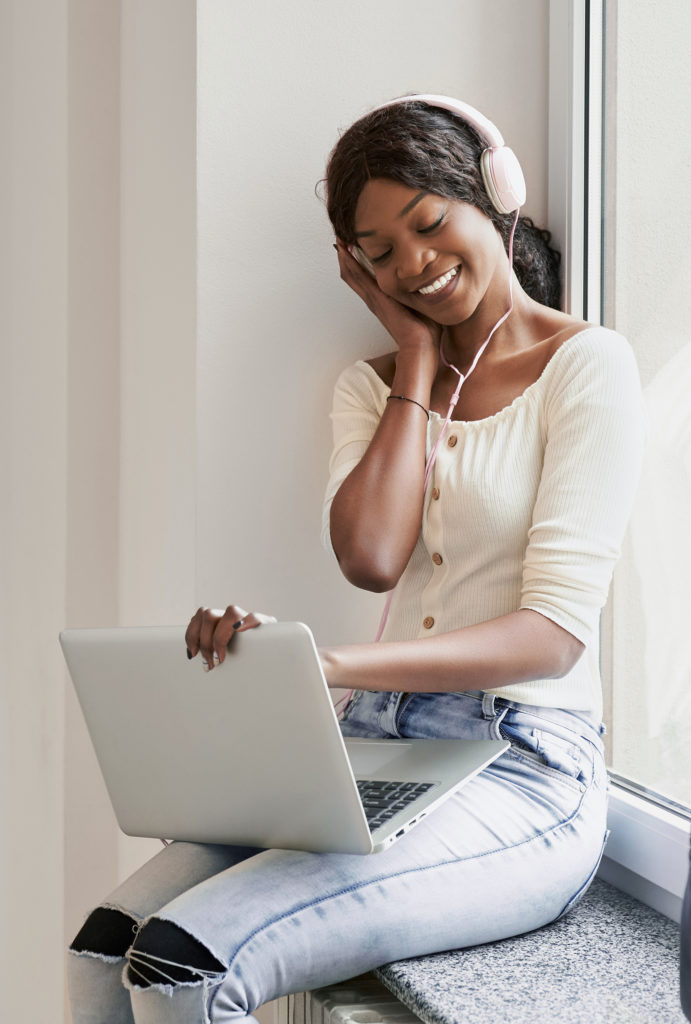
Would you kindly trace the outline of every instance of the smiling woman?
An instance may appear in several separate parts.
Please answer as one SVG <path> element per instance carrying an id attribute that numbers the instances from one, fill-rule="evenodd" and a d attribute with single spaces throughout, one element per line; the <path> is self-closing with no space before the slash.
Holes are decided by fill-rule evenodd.
<path id="1" fill-rule="evenodd" d="M 72 946 L 70 961 L 75 1024 L 100 1019 L 154 1023 L 251 1021 L 254 1008 L 278 994 L 325 985 L 393 960 L 515 935 L 553 921 L 576 904 L 597 869 L 605 838 L 606 782 L 600 724 L 601 700 L 597 662 L 599 617 L 632 498 L 643 438 L 636 367 L 624 338 L 551 309 L 523 287 L 522 266 L 537 267 L 544 253 L 518 223 L 515 267 L 511 238 L 521 201 L 483 180 L 487 143 L 467 120 L 469 108 L 454 101 L 424 98 L 402 100 L 362 118 L 337 144 L 327 170 L 328 209 L 337 232 L 340 275 L 389 331 L 396 347 L 389 355 L 344 370 L 333 399 L 334 446 L 324 510 L 324 536 L 346 578 L 362 589 L 395 591 L 381 642 L 325 648 L 319 654 L 328 685 L 354 691 L 340 721 L 343 735 L 387 739 L 505 739 L 511 748 L 395 844 L 375 857 L 174 843 L 121 887 L 93 914 Z M 199 608 L 185 632 L 188 651 L 212 672 L 240 631 L 273 628 L 266 617 L 231 604 L 223 611 Z M 374 277 L 348 250 L 359 241 L 374 267 Z M 555 275 L 549 258 L 534 280 Z"/>

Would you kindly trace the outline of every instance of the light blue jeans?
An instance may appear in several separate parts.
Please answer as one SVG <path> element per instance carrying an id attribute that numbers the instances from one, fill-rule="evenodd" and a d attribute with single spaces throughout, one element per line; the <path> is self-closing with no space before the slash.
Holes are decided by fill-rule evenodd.
<path id="1" fill-rule="evenodd" d="M 255 1021 L 251 1013 L 261 1004 L 286 993 L 325 986 L 398 959 L 506 938 L 547 924 L 569 910 L 585 891 L 599 863 L 606 835 L 606 779 L 599 726 L 583 714 L 516 704 L 482 693 L 410 695 L 360 692 L 347 710 L 342 727 L 347 736 L 510 739 L 511 748 L 402 839 L 381 854 L 368 856 L 326 854 L 175 843 L 163 850 L 112 894 L 105 904 L 131 917 L 133 946 L 123 957 L 96 950 L 71 951 L 68 959 L 74 1024 L 200 1024 Z M 149 919 L 172 922 L 199 941 L 219 962 L 219 971 L 200 973 L 183 984 L 169 982 L 170 963 L 137 949 L 137 933 Z M 130 965 L 156 971 L 156 984 L 138 985 L 127 969 Z"/>

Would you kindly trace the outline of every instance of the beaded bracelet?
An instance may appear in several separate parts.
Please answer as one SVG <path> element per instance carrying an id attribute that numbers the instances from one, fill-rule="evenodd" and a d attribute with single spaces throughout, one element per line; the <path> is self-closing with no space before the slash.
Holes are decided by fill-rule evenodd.
<path id="1" fill-rule="evenodd" d="M 387 402 L 392 399 L 394 399 L 406 401 L 416 405 L 424 412 L 429 422 L 429 412 L 422 404 L 415 400 L 406 396 L 400 395 L 392 395 L 394 394 L 388 396 L 386 400 Z"/>

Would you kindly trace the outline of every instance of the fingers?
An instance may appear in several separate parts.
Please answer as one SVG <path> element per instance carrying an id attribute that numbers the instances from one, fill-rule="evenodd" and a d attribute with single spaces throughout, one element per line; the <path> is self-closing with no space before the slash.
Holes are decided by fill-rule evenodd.
<path id="1" fill-rule="evenodd" d="M 359 295 L 367 303 L 367 294 L 374 288 L 378 288 L 372 271 L 364 268 L 360 261 L 356 258 L 354 247 L 347 246 L 339 240 L 335 247 L 337 252 L 341 279 Z"/>
<path id="2" fill-rule="evenodd" d="M 233 625 L 245 615 L 244 609 L 234 605 L 229 605 L 224 612 L 209 610 L 202 617 L 202 624 L 200 636 L 200 649 L 205 666 L 209 670 L 213 668 L 215 664 L 222 662 L 225 658 L 227 647 L 233 635 Z"/>
<path id="3" fill-rule="evenodd" d="M 235 627 L 235 632 L 242 632 L 248 629 L 256 628 L 259 625 L 267 623 L 275 623 L 278 621 L 275 617 L 261 613 L 255 613 L 253 612 L 245 615 Z"/>
<path id="4" fill-rule="evenodd" d="M 262 613 L 248 612 L 236 605 L 229 605 L 225 611 L 200 607 L 190 621 L 185 634 L 188 657 L 192 658 L 201 652 L 204 670 L 208 671 L 224 661 L 230 644 L 236 632 L 240 632 L 257 627 L 262 624 L 278 621 L 273 617 Z"/>
<path id="5" fill-rule="evenodd" d="M 373 268 L 363 269 L 368 261 L 365 255 L 355 246 L 346 246 L 340 239 L 336 246 L 338 255 L 341 278 L 360 298 L 388 332 L 399 347 L 427 345 L 431 342 L 433 346 L 438 346 L 441 335 L 441 326 L 409 307 L 403 304 L 381 289 L 374 274 Z"/>
<path id="6" fill-rule="evenodd" d="M 187 648 L 188 657 L 192 658 L 199 652 L 199 639 L 201 627 L 201 619 L 205 609 L 200 607 L 191 619 L 185 634 L 185 641 Z"/>

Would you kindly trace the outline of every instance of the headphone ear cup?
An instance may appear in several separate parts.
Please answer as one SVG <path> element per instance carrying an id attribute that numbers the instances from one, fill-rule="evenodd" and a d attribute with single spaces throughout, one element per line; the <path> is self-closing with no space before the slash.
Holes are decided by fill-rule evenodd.
<path id="1" fill-rule="evenodd" d="M 481 159 L 481 171 L 486 190 L 496 210 L 502 214 L 512 213 L 525 203 L 526 195 L 526 187 L 523 173 L 517 158 L 510 148 L 503 146 L 484 150 Z"/>

